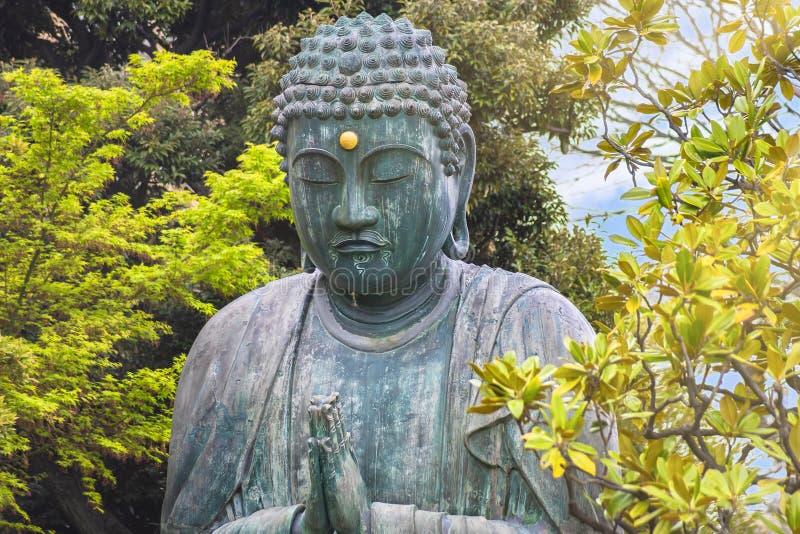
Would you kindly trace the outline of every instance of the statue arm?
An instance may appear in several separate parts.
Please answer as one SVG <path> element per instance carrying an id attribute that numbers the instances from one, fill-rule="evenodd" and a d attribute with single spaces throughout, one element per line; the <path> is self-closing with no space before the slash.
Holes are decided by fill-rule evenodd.
<path id="1" fill-rule="evenodd" d="M 577 308 L 559 293 L 549 288 L 538 288 L 529 292 L 515 303 L 505 317 L 496 342 L 495 353 L 500 354 L 513 349 L 520 358 L 537 355 L 543 365 L 550 364 L 558 366 L 571 360 L 563 339 L 568 337 L 581 342 L 591 342 L 596 334 L 588 322 Z M 539 466 L 539 457 L 532 451 L 524 449 L 519 428 L 513 420 L 507 419 L 504 432 L 507 450 L 513 467 L 525 481 L 525 485 L 533 492 L 549 517 L 560 526 L 574 526 L 577 530 L 581 529 L 570 516 L 568 508 L 569 498 L 564 480 L 553 478 L 550 472 L 543 471 Z M 580 439 L 600 451 L 604 445 L 598 435 L 585 430 Z M 588 501 L 579 497 L 578 507 L 591 516 L 596 513 Z"/>
<path id="2" fill-rule="evenodd" d="M 415 505 L 403 505 L 380 503 L 372 503 L 370 511 L 372 528 L 371 532 L 375 534 L 416 533 L 423 534 L 543 534 L 550 531 L 536 526 L 526 526 L 514 521 L 491 520 L 478 516 L 448 515 L 443 513 L 418 510 Z"/>
<path id="3" fill-rule="evenodd" d="M 304 508 L 298 504 L 281 508 L 264 508 L 258 500 L 246 501 L 241 494 L 241 475 L 259 425 L 259 407 L 263 405 L 283 356 L 290 347 L 296 324 L 302 324 L 313 276 L 298 275 L 275 282 L 241 297 L 218 312 L 205 326 L 197 338 L 187 358 L 176 394 L 165 496 L 162 511 L 162 533 L 229 532 L 289 532 L 292 520 Z M 262 348 L 258 351 L 247 349 L 253 344 Z"/>
<path id="4" fill-rule="evenodd" d="M 226 507 L 225 517 L 218 519 L 209 527 L 203 528 L 187 525 L 177 525 L 172 523 L 162 524 L 161 534 L 192 534 L 201 533 L 224 534 L 301 534 L 301 530 L 295 531 L 294 526 L 299 524 L 298 518 L 302 517 L 304 505 L 295 505 L 284 507 L 276 507 L 259 510 L 249 515 L 238 518 L 230 513 L 231 506 Z"/>
<path id="5" fill-rule="evenodd" d="M 212 534 L 296 534 L 293 525 L 298 523 L 297 518 L 302 515 L 303 505 L 296 505 L 287 507 L 278 507 L 263 509 L 246 516 L 223 524 L 212 530 Z"/>

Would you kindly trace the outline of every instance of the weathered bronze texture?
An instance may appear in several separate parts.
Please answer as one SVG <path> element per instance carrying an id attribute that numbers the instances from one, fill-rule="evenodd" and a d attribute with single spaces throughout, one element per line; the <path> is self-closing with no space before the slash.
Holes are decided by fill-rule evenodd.
<path id="1" fill-rule="evenodd" d="M 296 226 L 308 261 L 308 272 L 276 281 L 229 304 L 209 321 L 190 351 L 176 397 L 162 532 L 273 533 L 505 533 L 573 531 L 565 485 L 540 469 L 535 454 L 523 450 L 518 428 L 508 414 L 466 416 L 477 395 L 467 362 L 482 362 L 510 350 L 554 364 L 566 357 L 563 337 L 589 340 L 594 334 L 580 312 L 550 286 L 531 277 L 462 263 L 469 241 L 465 212 L 475 168 L 475 145 L 465 87 L 427 31 L 414 29 L 407 20 L 363 14 L 319 29 L 315 37 L 304 39 L 276 98 L 275 129 L 290 188 Z"/>

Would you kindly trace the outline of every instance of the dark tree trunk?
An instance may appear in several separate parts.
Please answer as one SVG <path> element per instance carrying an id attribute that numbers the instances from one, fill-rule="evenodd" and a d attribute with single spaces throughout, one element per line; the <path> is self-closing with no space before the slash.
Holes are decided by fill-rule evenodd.
<path id="1" fill-rule="evenodd" d="M 65 473 L 51 466 L 44 468 L 47 477 L 42 481 L 42 485 L 50 495 L 55 506 L 72 528 L 82 534 L 134 534 L 118 518 L 109 512 L 101 513 L 91 508 L 83 494 L 83 487 L 78 476 L 72 473 Z"/>

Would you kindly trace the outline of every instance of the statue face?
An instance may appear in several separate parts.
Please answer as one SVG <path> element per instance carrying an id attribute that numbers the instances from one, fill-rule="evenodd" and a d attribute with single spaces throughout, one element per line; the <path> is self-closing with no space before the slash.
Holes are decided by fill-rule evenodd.
<path id="1" fill-rule="evenodd" d="M 458 196 L 458 176 L 445 176 L 437 137 L 430 123 L 419 116 L 402 116 L 345 120 L 295 119 L 290 123 L 287 139 L 288 178 L 295 221 L 304 249 L 316 266 L 329 277 L 331 288 L 344 293 L 381 294 L 397 292 L 413 292 L 416 278 L 431 267 L 452 227 Z M 343 132 L 352 132 L 358 137 L 354 147 L 352 134 L 340 139 Z"/>

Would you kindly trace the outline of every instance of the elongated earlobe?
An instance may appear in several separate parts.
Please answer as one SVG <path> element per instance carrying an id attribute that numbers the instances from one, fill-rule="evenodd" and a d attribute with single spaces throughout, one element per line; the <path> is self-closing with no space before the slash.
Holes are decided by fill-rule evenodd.
<path id="1" fill-rule="evenodd" d="M 454 222 L 454 226 L 452 231 L 447 237 L 443 246 L 444 253 L 450 258 L 456 260 L 461 260 L 466 256 L 469 249 L 469 235 L 466 223 L 465 216 L 462 224 Z"/>
<path id="2" fill-rule="evenodd" d="M 469 231 L 467 223 L 467 205 L 474 176 L 476 155 L 476 151 L 474 134 L 469 126 L 464 123 L 458 130 L 461 140 L 458 153 L 459 163 L 458 184 L 458 198 L 451 233 L 447 237 L 442 248 L 444 253 L 452 259 L 459 260 L 465 257 L 469 249 Z"/>
<path id="3" fill-rule="evenodd" d="M 301 250 L 301 267 L 304 273 L 312 273 L 316 270 L 316 266 L 308 255 L 302 247 Z"/>

